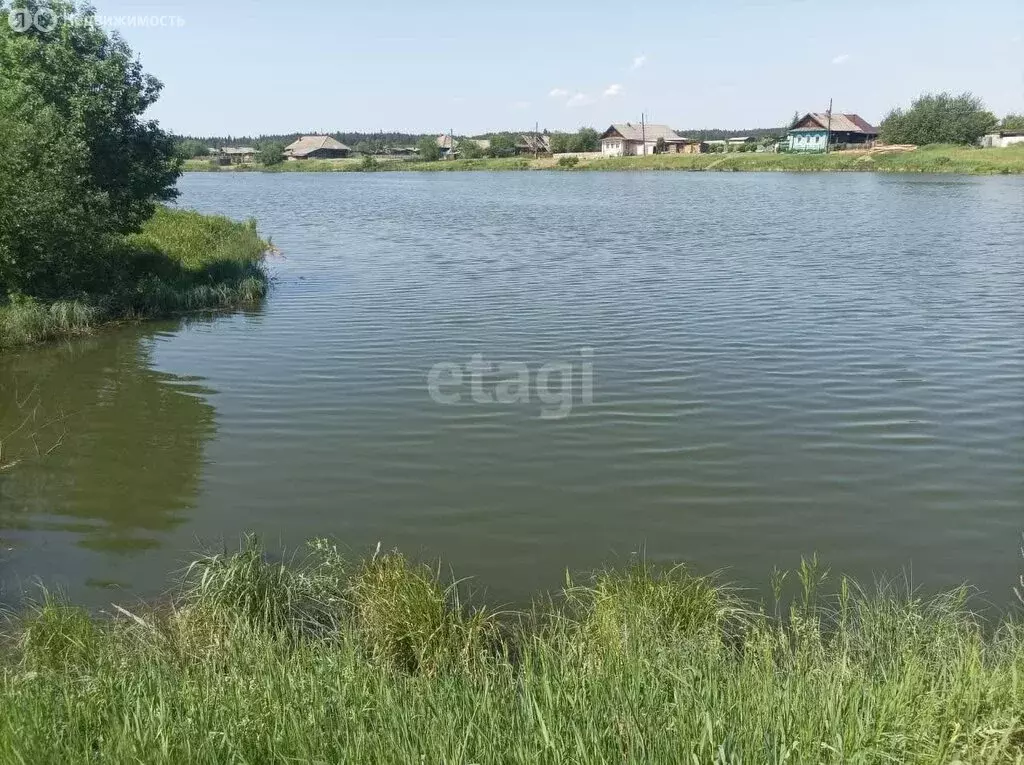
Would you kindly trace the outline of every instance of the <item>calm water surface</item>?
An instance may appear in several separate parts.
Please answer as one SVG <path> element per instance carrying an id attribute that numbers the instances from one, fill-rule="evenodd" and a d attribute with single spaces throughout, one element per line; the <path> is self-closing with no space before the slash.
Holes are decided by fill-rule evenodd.
<path id="1" fill-rule="evenodd" d="M 756 174 L 440 173 L 436 174 L 189 175 L 181 180 L 181 205 L 240 218 L 255 216 L 286 257 L 273 261 L 274 291 L 260 310 L 219 318 L 133 327 L 0 358 L 0 427 L 5 457 L 22 461 L 0 474 L 0 599 L 10 601 L 35 577 L 90 603 L 153 595 L 196 549 L 254 529 L 276 546 L 326 534 L 359 551 L 381 544 L 444 560 L 503 602 L 558 585 L 564 568 L 590 568 L 642 548 L 653 560 L 684 560 L 760 588 L 774 565 L 789 566 L 815 550 L 835 569 L 864 577 L 908 568 L 929 589 L 970 580 L 1004 604 L 1022 564 L 1018 551 L 1024 520 L 1024 178 Z M 501 405 L 474 402 L 467 381 L 460 404 L 440 405 L 428 394 L 427 373 L 438 363 L 466 364 L 476 353 L 491 362 L 572 363 L 575 396 L 569 417 L 542 419 L 540 401 Z M 582 349 L 593 349 L 593 401 L 582 401 Z"/>

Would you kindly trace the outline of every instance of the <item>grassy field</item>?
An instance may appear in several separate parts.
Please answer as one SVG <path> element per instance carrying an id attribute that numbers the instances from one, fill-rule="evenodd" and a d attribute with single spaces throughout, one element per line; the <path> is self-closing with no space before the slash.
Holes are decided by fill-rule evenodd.
<path id="1" fill-rule="evenodd" d="M 262 263 L 268 245 L 257 234 L 255 222 L 241 223 L 217 216 L 205 216 L 194 212 L 160 208 L 142 231 L 121 241 L 103 261 L 103 293 L 86 293 L 73 300 L 50 303 L 15 298 L 0 306 L 0 350 L 87 333 L 106 322 L 159 317 L 204 310 L 217 310 L 257 301 L 266 293 L 267 279 Z"/>
<path id="2" fill-rule="evenodd" d="M 913 151 L 885 152 L 846 151 L 829 154 L 794 154 L 742 153 L 602 158 L 582 157 L 573 171 L 599 170 L 604 171 L 628 170 L 825 172 L 834 171 L 982 174 L 1024 174 L 1024 145 L 999 150 L 947 145 L 923 146 Z M 554 158 L 537 158 L 474 159 L 430 162 L 410 160 L 378 161 L 373 171 L 403 171 L 544 170 L 559 169 Z M 268 172 L 359 172 L 367 170 L 359 158 L 339 160 L 314 160 L 303 162 L 285 162 L 269 168 L 257 166 L 238 168 L 220 168 L 221 172 L 263 171 Z M 213 169 L 206 160 L 185 162 L 185 170 L 204 171 Z"/>
<path id="3" fill-rule="evenodd" d="M 0 666 L 0 762 L 18 762 L 589 763 L 1012 763 L 1024 759 L 1024 626 L 1014 621 L 983 625 L 967 608 L 964 589 L 926 600 L 887 584 L 865 591 L 848 581 L 831 582 L 835 597 L 821 595 L 827 572 L 811 560 L 789 576 L 773 575 L 775 591 L 791 593 L 763 609 L 715 580 L 643 564 L 595 574 L 540 602 L 530 613 L 494 613 L 466 602 L 464 585 L 446 584 L 433 570 L 392 553 L 352 562 L 324 541 L 285 565 L 269 561 L 251 540 L 236 554 L 202 558 L 191 567 L 180 596 L 154 609 L 113 607 L 98 617 L 52 600 L 11 621 Z"/>

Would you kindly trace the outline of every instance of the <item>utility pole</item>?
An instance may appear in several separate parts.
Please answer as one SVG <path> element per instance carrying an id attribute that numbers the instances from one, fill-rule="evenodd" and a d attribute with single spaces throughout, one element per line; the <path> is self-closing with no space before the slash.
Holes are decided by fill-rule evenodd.
<path id="1" fill-rule="evenodd" d="M 642 111 L 641 117 L 642 139 L 643 152 L 643 156 L 646 156 L 647 152 L 646 141 L 645 118 L 645 115 Z"/>
<path id="2" fill-rule="evenodd" d="M 826 145 L 825 150 L 826 154 L 830 153 L 831 132 L 831 128 L 833 101 L 831 97 L 827 114 L 827 124 Z"/>
<path id="3" fill-rule="evenodd" d="M 535 155 L 535 159 L 539 157 L 539 147 L 540 143 L 539 128 L 539 122 L 535 122 L 535 131 L 534 136 L 535 140 L 534 143 Z"/>

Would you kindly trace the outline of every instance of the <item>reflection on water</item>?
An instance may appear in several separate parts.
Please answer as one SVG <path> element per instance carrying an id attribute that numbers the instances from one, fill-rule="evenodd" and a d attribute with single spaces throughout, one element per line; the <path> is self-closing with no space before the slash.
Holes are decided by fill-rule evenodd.
<path id="1" fill-rule="evenodd" d="M 770 571 L 816 551 L 833 569 L 865 578 L 910 567 L 915 582 L 940 588 L 971 580 L 1004 604 L 1020 571 L 1019 540 L 1024 514 L 1024 178 L 938 178 L 881 175 L 622 173 L 189 175 L 182 180 L 183 204 L 239 218 L 255 216 L 287 257 L 272 264 L 276 282 L 262 312 L 188 324 L 129 328 L 0 359 L 0 432 L 16 429 L 29 410 L 37 415 L 6 447 L 27 458 L 0 478 L 0 579 L 40 576 L 88 602 L 157 593 L 197 547 L 254 530 L 275 547 L 327 534 L 359 552 L 381 544 L 445 559 L 459 575 L 471 575 L 500 603 L 560 584 L 565 568 L 588 569 L 643 547 L 652 561 L 687 561 L 702 572 L 727 567 L 731 580 L 763 587 Z M 540 367 L 579 359 L 583 348 L 593 348 L 593 394 L 560 419 L 541 419 L 537 403 L 503 406 L 476 402 L 466 387 L 458 405 L 442 405 L 428 388 L 429 371 L 481 357 Z"/>
<path id="2" fill-rule="evenodd" d="M 0 358 L 0 434 L 8 434 L 4 442 L 5 459 L 16 463 L 0 474 L 0 528 L 14 531 L 73 532 L 79 545 L 112 553 L 133 553 L 158 545 L 158 534 L 180 523 L 194 503 L 200 480 L 204 444 L 215 434 L 215 418 L 203 382 L 151 370 L 152 328 L 119 330 L 101 337 Z"/>

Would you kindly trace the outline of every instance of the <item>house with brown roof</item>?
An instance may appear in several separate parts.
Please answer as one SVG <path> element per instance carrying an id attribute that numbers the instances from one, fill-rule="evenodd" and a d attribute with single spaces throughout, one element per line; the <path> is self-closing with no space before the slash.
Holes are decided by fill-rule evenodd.
<path id="1" fill-rule="evenodd" d="M 664 153 L 700 153 L 702 142 L 681 136 L 666 125 L 652 124 L 635 124 L 626 122 L 613 124 L 600 136 L 601 144 L 601 151 L 604 156 L 631 156 L 655 154 L 660 145 L 664 147 Z"/>
<path id="2" fill-rule="evenodd" d="M 441 158 L 454 158 L 457 154 L 457 149 L 459 141 L 449 134 L 441 134 L 436 137 L 436 141 Z"/>
<path id="3" fill-rule="evenodd" d="M 290 160 L 319 159 L 331 159 L 348 157 L 351 152 L 350 148 L 328 135 L 317 135 L 313 136 L 304 136 L 284 148 L 284 156 Z"/>
<path id="4" fill-rule="evenodd" d="M 823 152 L 829 147 L 869 144 L 878 138 L 878 130 L 856 114 L 824 113 L 808 113 L 796 121 L 790 128 L 788 134 L 789 151 L 800 152 Z"/>

